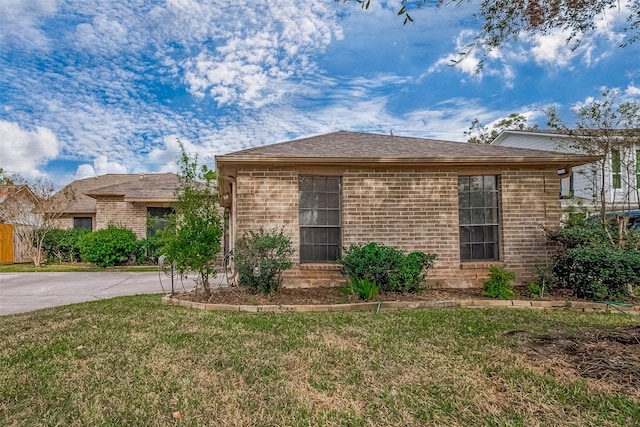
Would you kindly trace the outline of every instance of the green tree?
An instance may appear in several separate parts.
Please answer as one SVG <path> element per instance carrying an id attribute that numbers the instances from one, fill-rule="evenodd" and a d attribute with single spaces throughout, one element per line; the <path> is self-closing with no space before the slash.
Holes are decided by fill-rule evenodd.
<path id="1" fill-rule="evenodd" d="M 558 30 L 568 32 L 567 42 L 578 46 L 584 34 L 595 29 L 599 20 L 605 13 L 617 9 L 619 13 L 626 14 L 626 28 L 627 38 L 619 45 L 622 47 L 635 42 L 640 38 L 640 1 L 635 0 L 627 3 L 625 8 L 618 0 L 591 0 L 587 1 L 567 0 L 484 0 L 480 1 L 466 0 L 397 0 L 398 6 L 397 14 L 405 23 L 414 22 L 411 12 L 424 7 L 443 7 L 474 3 L 478 3 L 478 8 L 474 15 L 480 21 L 480 27 L 475 41 L 463 55 L 468 54 L 473 48 L 482 48 L 487 52 L 502 46 L 507 42 L 516 40 L 524 34 L 546 34 Z M 369 9 L 372 0 L 353 0 L 361 5 L 363 9 Z M 350 0 L 337 0 L 345 3 Z"/>
<path id="2" fill-rule="evenodd" d="M 197 273 L 196 283 L 204 290 L 207 295 L 211 295 L 211 288 L 209 280 L 217 275 L 214 266 L 216 258 L 221 249 L 220 243 L 223 232 L 223 221 L 219 210 L 216 183 L 216 174 L 205 165 L 199 165 L 197 156 L 190 158 L 185 151 L 183 144 L 178 140 L 181 150 L 179 179 L 180 184 L 175 193 L 175 201 L 173 205 L 175 213 L 169 217 L 166 228 L 158 231 L 161 252 L 174 264 L 178 273 L 183 276 L 190 272 Z"/>
<path id="3" fill-rule="evenodd" d="M 527 121 L 527 117 L 521 114 L 515 113 L 511 113 L 507 118 L 503 118 L 491 126 L 483 125 L 477 118 L 472 121 L 469 130 L 464 132 L 464 135 L 468 137 L 467 143 L 486 144 L 490 144 L 503 130 L 533 130 L 537 129 L 537 126 L 526 126 Z"/>

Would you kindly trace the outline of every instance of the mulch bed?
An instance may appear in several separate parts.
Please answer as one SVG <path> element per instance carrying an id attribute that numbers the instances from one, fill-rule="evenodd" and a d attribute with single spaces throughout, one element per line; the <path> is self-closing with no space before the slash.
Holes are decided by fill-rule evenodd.
<path id="1" fill-rule="evenodd" d="M 306 288 L 282 288 L 270 295 L 263 295 L 250 292 L 247 288 L 239 287 L 226 287 L 213 290 L 212 295 L 208 298 L 202 290 L 186 291 L 175 294 L 173 298 L 197 302 L 240 305 L 302 305 L 325 304 L 336 304 L 352 302 L 363 302 L 351 297 L 346 296 L 336 287 Z M 376 300 L 389 301 L 437 301 L 475 299 L 487 299 L 481 288 L 454 289 L 450 288 L 442 289 L 430 289 L 415 293 L 382 292 Z M 552 293 L 545 295 L 545 300 L 566 300 L 579 301 L 580 299 L 573 297 L 570 291 L 564 290 L 557 290 Z M 517 289 L 519 297 L 514 298 L 525 300 L 529 299 L 525 288 Z"/>

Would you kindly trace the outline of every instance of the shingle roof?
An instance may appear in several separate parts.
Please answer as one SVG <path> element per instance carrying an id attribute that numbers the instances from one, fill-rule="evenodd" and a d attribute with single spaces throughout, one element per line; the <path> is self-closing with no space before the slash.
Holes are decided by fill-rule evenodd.
<path id="1" fill-rule="evenodd" d="M 244 150 L 216 157 L 216 163 L 270 162 L 303 163 L 312 161 L 318 163 L 440 163 L 462 164 L 467 163 L 479 164 L 512 163 L 566 164 L 567 166 L 587 163 L 597 159 L 593 157 L 546 151 L 487 145 L 471 144 L 451 141 L 340 131 L 332 133 Z"/>
<path id="2" fill-rule="evenodd" d="M 179 184 L 179 180 L 178 176 L 172 173 L 165 173 L 163 174 L 151 174 L 137 175 L 137 179 L 134 179 L 103 187 L 95 188 L 85 192 L 85 194 L 91 197 L 112 196 L 123 196 L 125 201 L 149 201 L 153 200 L 164 201 L 172 201 L 174 198 L 174 193 Z"/>
<path id="3" fill-rule="evenodd" d="M 98 197 L 108 195 L 129 196 L 134 199 L 160 199 L 164 201 L 173 201 L 173 190 L 177 185 L 177 175 L 170 173 L 163 174 L 110 174 L 87 178 L 74 181 L 58 192 L 53 198 L 60 199 L 71 196 L 71 201 L 67 204 L 57 201 L 56 205 L 63 206 L 66 213 L 96 213 L 96 199 L 88 194 Z"/>

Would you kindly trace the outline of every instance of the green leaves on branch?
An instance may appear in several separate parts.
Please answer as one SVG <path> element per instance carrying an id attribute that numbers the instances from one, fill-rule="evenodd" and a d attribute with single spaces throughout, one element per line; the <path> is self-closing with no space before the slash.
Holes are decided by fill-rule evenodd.
<path id="1" fill-rule="evenodd" d="M 113 225 L 109 225 L 106 229 L 99 230 L 86 234 L 79 239 L 78 244 L 81 256 L 84 261 L 92 263 L 104 268 L 105 267 L 120 265 L 128 261 L 137 246 L 137 239 L 135 234 L 130 229 Z"/>
<path id="2" fill-rule="evenodd" d="M 234 250 L 234 256 L 235 268 L 239 275 L 239 285 L 248 287 L 254 291 L 266 294 L 276 292 L 282 283 L 281 273 L 294 265 L 289 258 L 294 252 L 291 240 L 282 230 L 274 229 L 266 232 L 261 226 L 258 231 L 251 230 L 245 233 L 236 243 Z"/>
<path id="3" fill-rule="evenodd" d="M 217 203 L 216 174 L 205 165 L 199 166 L 197 156 L 190 158 L 184 148 L 183 144 L 179 141 L 181 150 L 179 179 L 180 184 L 175 193 L 174 215 L 169 216 L 166 227 L 158 232 L 160 251 L 172 262 L 180 275 L 185 276 L 189 271 L 197 274 L 196 282 L 207 294 L 211 293 L 210 279 L 216 276 L 215 265 L 216 256 L 221 250 L 221 242 L 224 226 L 221 213 Z"/>
<path id="4" fill-rule="evenodd" d="M 491 266 L 488 280 L 483 283 L 483 290 L 486 295 L 492 298 L 503 299 L 511 299 L 516 294 L 512 284 L 513 280 L 515 280 L 515 273 L 509 271 L 499 266 Z"/>
<path id="5" fill-rule="evenodd" d="M 381 290 L 386 291 L 415 292 L 422 287 L 426 276 L 426 271 L 432 266 L 437 254 L 427 254 L 420 252 L 414 252 L 405 256 L 402 252 L 395 248 L 372 242 L 363 246 L 353 245 L 347 249 L 345 256 L 338 261 L 341 266 L 341 273 L 345 276 L 352 279 L 367 279 L 380 285 Z"/>

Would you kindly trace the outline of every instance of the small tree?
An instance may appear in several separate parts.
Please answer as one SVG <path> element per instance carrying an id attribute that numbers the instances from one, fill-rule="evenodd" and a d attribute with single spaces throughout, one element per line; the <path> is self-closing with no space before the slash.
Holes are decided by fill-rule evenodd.
<path id="1" fill-rule="evenodd" d="M 63 192 L 55 194 L 53 184 L 49 181 L 40 177 L 30 184 L 19 175 L 7 176 L 1 172 L 0 187 L 3 197 L 0 204 L 0 222 L 14 225 L 15 239 L 23 243 L 29 256 L 33 261 L 35 266 L 39 267 L 45 259 L 43 244 L 48 234 L 58 226 L 58 220 L 65 214 L 65 208 L 75 200 L 75 194 L 73 190 L 68 188 Z"/>
<path id="2" fill-rule="evenodd" d="M 547 110 L 549 127 L 565 132 L 571 137 L 562 143 L 572 150 L 589 155 L 602 156 L 602 160 L 593 163 L 581 173 L 588 181 L 592 191 L 592 203 L 597 207 L 603 226 L 608 220 L 606 212 L 640 208 L 640 198 L 638 166 L 640 141 L 640 102 L 636 101 L 617 102 L 618 91 L 606 90 L 599 99 L 592 99 L 585 103 L 575 106 L 573 110 L 576 120 L 575 129 L 569 129 L 560 118 L 558 113 L 554 108 Z M 628 218 L 623 215 L 620 219 L 621 224 L 625 224 Z"/>
<path id="3" fill-rule="evenodd" d="M 196 283 L 204 290 L 207 295 L 211 295 L 210 278 L 215 277 L 216 272 L 214 266 L 216 257 L 222 248 L 220 242 L 223 232 L 223 223 L 217 202 L 216 175 L 214 171 L 209 169 L 204 165 L 198 165 L 197 155 L 192 160 L 186 153 L 183 144 L 179 141 L 181 150 L 179 179 L 180 184 L 175 193 L 175 201 L 173 205 L 175 214 L 169 216 L 166 227 L 162 230 L 158 230 L 159 241 L 162 253 L 174 264 L 177 272 L 184 277 L 189 271 L 197 273 Z"/>

